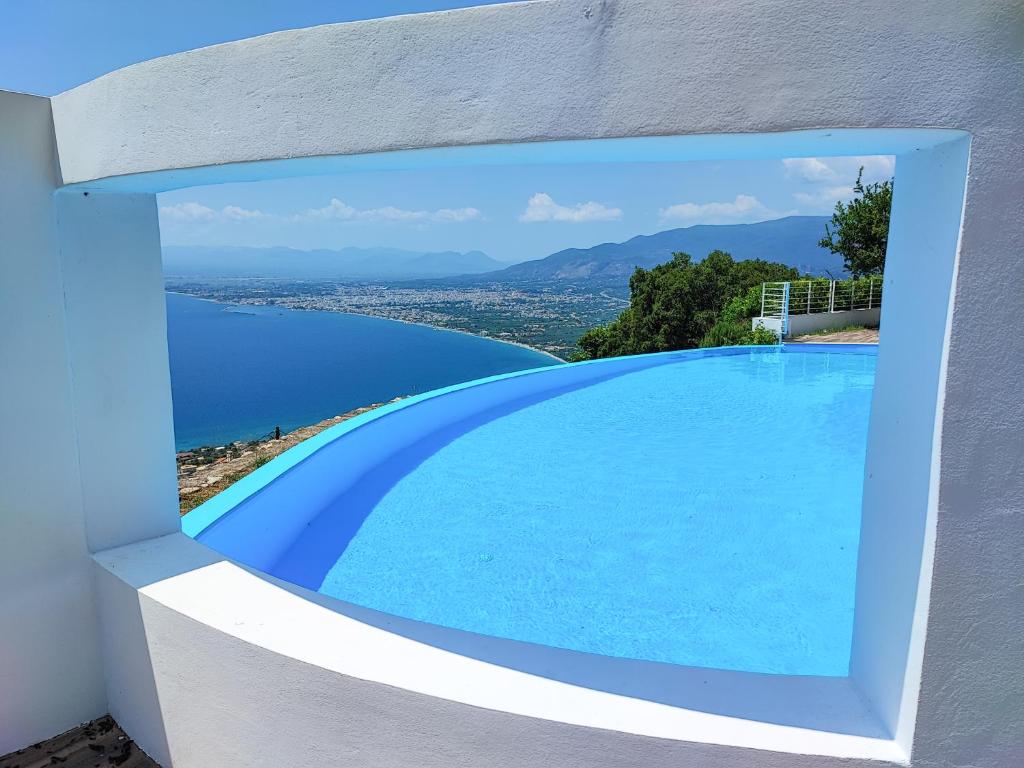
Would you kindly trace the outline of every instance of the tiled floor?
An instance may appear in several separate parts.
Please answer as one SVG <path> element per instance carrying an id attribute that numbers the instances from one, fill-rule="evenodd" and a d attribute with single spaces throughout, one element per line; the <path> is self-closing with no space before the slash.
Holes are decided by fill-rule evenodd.
<path id="1" fill-rule="evenodd" d="M 46 741 L 31 746 L 0 758 L 0 768 L 40 768 L 60 765 L 64 768 L 105 768 L 109 766 L 119 766 L 123 768 L 161 768 L 138 748 L 110 716 L 106 715 Z"/>

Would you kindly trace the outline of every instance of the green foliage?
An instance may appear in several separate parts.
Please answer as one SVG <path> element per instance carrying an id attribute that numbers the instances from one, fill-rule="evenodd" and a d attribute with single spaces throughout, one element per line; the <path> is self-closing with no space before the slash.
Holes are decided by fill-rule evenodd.
<path id="1" fill-rule="evenodd" d="M 779 339 L 776 333 L 766 328 L 762 324 L 758 324 L 750 333 L 747 344 L 756 345 L 775 345 L 779 343 Z"/>
<path id="2" fill-rule="evenodd" d="M 272 457 L 265 454 L 261 452 L 258 452 L 252 461 L 252 469 L 254 470 L 259 468 L 263 466 L 269 462 Z"/>
<path id="3" fill-rule="evenodd" d="M 855 277 L 880 274 L 884 269 L 893 187 L 892 180 L 865 186 L 862 182 L 863 166 L 859 171 L 854 190 L 857 196 L 847 205 L 837 201 L 830 225 L 826 225 L 826 236 L 819 241 L 819 245 L 843 256 L 845 268 Z"/>
<path id="4" fill-rule="evenodd" d="M 720 320 L 705 334 L 700 343 L 699 347 L 713 347 L 743 345 L 747 343 L 747 339 L 750 333 L 749 325 L 739 322 Z"/>
<path id="5" fill-rule="evenodd" d="M 761 283 L 759 283 L 750 287 L 746 292 L 732 298 L 721 313 L 721 320 L 735 323 L 747 320 L 752 317 L 759 315 L 761 307 L 762 291 Z M 744 325 L 748 326 L 750 322 L 745 322 Z"/>
<path id="6" fill-rule="evenodd" d="M 800 275 L 796 269 L 780 264 L 759 260 L 734 261 L 728 253 L 715 250 L 697 264 L 685 253 L 675 253 L 672 260 L 648 270 L 638 267 L 630 279 L 630 306 L 612 323 L 590 330 L 581 336 L 572 359 L 581 360 L 737 343 L 753 343 L 749 341 L 727 341 L 750 337 L 749 318 L 760 311 L 760 283 L 796 279 Z M 709 337 L 718 341 L 714 344 L 703 344 Z"/>
<path id="7" fill-rule="evenodd" d="M 705 348 L 709 347 L 755 345 L 778 345 L 778 338 L 774 332 L 767 329 L 761 324 L 752 329 L 750 319 L 740 322 L 721 319 L 712 327 L 700 342 L 700 347 Z"/>

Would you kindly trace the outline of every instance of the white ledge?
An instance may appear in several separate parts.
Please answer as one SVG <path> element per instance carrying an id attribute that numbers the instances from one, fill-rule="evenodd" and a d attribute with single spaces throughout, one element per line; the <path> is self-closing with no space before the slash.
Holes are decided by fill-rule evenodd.
<path id="1" fill-rule="evenodd" d="M 268 578 L 235 564 L 184 535 L 176 534 L 96 554 L 96 563 L 139 594 L 184 617 L 252 645 L 335 674 L 499 712 L 661 739 L 811 755 L 906 763 L 906 756 L 893 740 L 763 722 L 688 709 L 569 683 L 480 660 L 419 641 L 350 616 L 352 605 Z M 829 683 L 792 686 L 793 677 L 777 676 L 778 691 L 811 698 L 796 704 L 809 709 L 848 709 L 847 722 L 860 720 L 863 728 L 878 729 L 872 717 L 847 679 L 809 678 Z M 713 670 L 696 670 L 705 684 L 720 674 Z M 693 672 L 680 667 L 680 678 L 697 682 Z M 739 686 L 726 694 L 742 698 L 750 693 Z M 774 704 L 783 709 L 790 705 L 782 698 Z M 417 624 L 396 619 L 396 625 Z M 757 695 L 770 695 L 764 687 Z"/>

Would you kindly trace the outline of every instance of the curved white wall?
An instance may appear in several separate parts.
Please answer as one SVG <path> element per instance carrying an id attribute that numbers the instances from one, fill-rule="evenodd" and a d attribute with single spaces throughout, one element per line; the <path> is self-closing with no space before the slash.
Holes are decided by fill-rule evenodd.
<path id="1" fill-rule="evenodd" d="M 885 0 L 823 5 L 815 0 L 723 0 L 714 3 L 643 0 L 542 0 L 535 2 L 327 26 L 277 33 L 133 65 L 52 99 L 64 183 L 76 183 L 120 175 L 249 161 L 344 155 L 414 148 L 607 137 L 766 132 L 825 127 L 940 127 L 972 131 L 982 141 L 984 127 L 1010 126 L 1015 93 L 992 85 L 1019 83 L 1020 66 L 1010 29 L 1020 20 L 1012 0 L 917 2 L 897 7 Z M 181 175 L 158 182 L 168 186 L 191 186 L 196 177 Z"/>
<path id="2" fill-rule="evenodd" d="M 1024 12 L 1015 0 L 823 4 L 808 1 L 728 0 L 713 4 L 644 0 L 545 1 L 286 32 L 147 62 L 119 71 L 52 99 L 57 158 L 66 190 L 33 198 L 31 213 L 3 225 L 23 234 L 33 257 L 53 260 L 100 257 L 102 242 L 118 242 L 113 259 L 130 259 L 135 244 L 144 263 L 108 291 L 113 304 L 75 301 L 75 291 L 90 286 L 91 267 L 48 275 L 50 296 L 65 294 L 79 332 L 62 318 L 68 345 L 74 418 L 54 434 L 88 452 L 91 474 L 119 489 L 112 510 L 97 502 L 102 483 L 79 488 L 70 514 L 90 537 L 82 546 L 92 550 L 164 532 L 174 503 L 166 441 L 171 414 L 162 347 L 162 297 L 152 275 L 156 223 L 144 194 L 199 183 L 359 168 L 362 153 L 413 150 L 375 158 L 383 163 L 492 162 L 520 149 L 449 149 L 425 159 L 418 149 L 561 139 L 679 135 L 665 151 L 675 158 L 894 153 L 898 168 L 893 230 L 883 323 L 898 325 L 898 306 L 925 305 L 928 327 L 888 335 L 881 352 L 866 488 L 854 679 L 896 737 L 895 746 L 920 766 L 1006 766 L 1018 759 L 1024 726 L 1010 702 L 1024 698 L 1024 619 L 1019 609 L 1024 488 L 1019 436 L 1024 422 L 1018 383 L 1024 372 L 1024 337 L 1014 325 L 1024 308 L 1023 158 L 1024 154 Z M 142 744 L 169 756 L 161 723 L 177 722 L 210 729 L 204 738 L 180 729 L 174 739 L 244 751 L 273 702 L 244 685 L 221 703 L 220 716 L 193 722 L 160 691 L 164 673 L 185 674 L 189 659 L 161 652 L 203 607 L 176 603 L 179 619 L 156 620 L 130 579 L 117 579 L 116 562 L 104 557 L 106 626 L 106 642 L 108 702 Z M 517 717 L 489 714 L 486 750 L 456 726 L 460 718 L 402 719 L 409 742 L 381 744 L 369 724 L 363 731 L 318 730 L 320 756 L 342 756 L 355 738 L 366 737 L 368 763 L 414 764 L 428 748 L 455 765 L 478 757 L 505 764 L 544 765 L 544 755 L 521 747 L 534 734 Z M 104 386 L 97 373 L 109 362 L 130 381 L 126 411 L 144 427 L 139 450 L 103 456 L 103 443 L 77 443 L 76 425 L 102 424 Z M 619 734 L 616 748 L 580 752 L 582 743 L 603 743 L 607 732 L 561 732 L 544 738 L 562 763 L 622 764 L 632 752 L 665 746 Z M 660 755 L 663 763 L 824 765 L 829 762 L 679 741 Z M 284 697 L 284 715 L 300 720 L 317 700 L 334 701 L 325 667 L 282 657 L 282 682 L 305 681 L 314 698 Z M 232 670 L 264 658 L 224 633 L 197 628 L 195 639 L 211 658 L 232 659 Z M 32 366 L 53 348 L 43 344 L 4 385 L 14 410 L 39 405 Z M 536 152 L 569 160 L 588 156 L 577 144 L 535 144 Z M 144 319 L 123 336 L 103 334 L 103 316 L 129 325 L 139 312 Z M 208 765 L 211 754 L 182 747 L 174 765 Z M 0 176 L 0 195 L 17 196 L 22 181 Z M 74 703 L 84 716 L 98 695 L 94 685 Z M 638 146 L 626 139 L 603 146 L 625 157 Z M 278 737 L 299 750 L 310 742 L 298 731 Z M 34 146 L 37 137 L 2 134 L 14 147 Z M 386 719 L 390 704 L 371 696 L 366 705 Z M 116 520 L 131 511 L 138 528 L 122 531 Z M 25 660 L 43 670 L 53 660 L 42 654 Z M 140 193 L 137 215 L 123 194 Z M 218 707 L 216 685 L 203 692 Z M 971 176 L 963 199 L 968 149 Z"/>

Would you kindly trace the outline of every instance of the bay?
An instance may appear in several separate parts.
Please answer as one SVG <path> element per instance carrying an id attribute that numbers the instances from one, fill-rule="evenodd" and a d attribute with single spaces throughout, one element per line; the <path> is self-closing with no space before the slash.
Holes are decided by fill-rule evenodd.
<path id="1" fill-rule="evenodd" d="M 378 318 L 324 311 L 292 310 L 278 307 L 230 305 L 168 292 L 167 315 L 176 451 L 266 436 L 279 426 L 283 433 L 359 407 L 482 377 L 559 363 L 554 358 L 526 348 L 466 334 Z"/>

